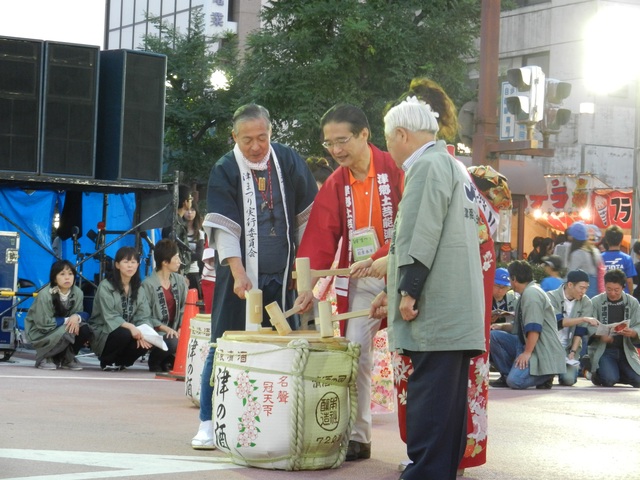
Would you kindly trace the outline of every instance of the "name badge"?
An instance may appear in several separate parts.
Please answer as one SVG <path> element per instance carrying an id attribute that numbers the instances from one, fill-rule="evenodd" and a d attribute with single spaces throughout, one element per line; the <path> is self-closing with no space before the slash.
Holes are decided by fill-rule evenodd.
<path id="1" fill-rule="evenodd" d="M 371 227 L 360 229 L 354 232 L 351 239 L 352 251 L 354 261 L 358 261 L 365 260 L 371 257 L 372 254 L 379 249 L 379 243 L 375 229 Z"/>

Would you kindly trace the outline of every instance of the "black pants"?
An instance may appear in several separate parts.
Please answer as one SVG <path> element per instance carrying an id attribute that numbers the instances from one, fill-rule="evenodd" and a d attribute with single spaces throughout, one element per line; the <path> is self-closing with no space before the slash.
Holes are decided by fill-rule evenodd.
<path id="1" fill-rule="evenodd" d="M 84 323 L 80 327 L 79 332 L 76 336 L 75 341 L 73 345 L 73 351 L 77 355 L 81 348 L 87 344 L 93 337 L 93 332 L 88 324 Z"/>
<path id="2" fill-rule="evenodd" d="M 466 443 L 468 374 L 470 357 L 464 351 L 420 352 L 405 351 L 412 361 L 414 370 L 408 379 L 406 416 L 407 430 L 407 453 L 413 463 L 409 465 L 401 476 L 401 480 L 455 480 L 458 467 L 463 456 Z"/>
<path id="3" fill-rule="evenodd" d="M 84 323 L 80 326 L 78 334 L 74 336 L 66 332 L 58 344 L 53 347 L 48 353 L 37 355 L 37 361 L 39 356 L 51 357 L 55 364 L 67 364 L 74 361 L 75 357 L 83 346 L 93 338 L 93 332 L 88 324 Z M 72 344 L 71 339 L 75 337 Z M 58 328 L 65 328 L 63 325 Z"/>
<path id="4" fill-rule="evenodd" d="M 179 340 L 178 338 L 169 338 L 165 336 L 164 340 L 168 348 L 167 352 L 157 347 L 154 347 L 150 350 L 148 364 L 150 370 L 155 371 L 158 369 L 165 371 L 170 371 L 173 367 L 175 360 L 175 355 Z"/>
<path id="5" fill-rule="evenodd" d="M 120 366 L 130 366 L 139 358 L 144 355 L 147 350 L 143 348 L 138 348 L 137 342 L 132 336 L 130 330 L 123 327 L 119 327 L 111 332 L 108 337 L 100 359 L 101 364 L 111 365 L 114 364 Z"/>
<path id="6" fill-rule="evenodd" d="M 189 289 L 197 289 L 198 291 L 198 298 L 202 300 L 202 293 L 200 281 L 201 281 L 201 274 L 198 272 L 195 272 L 191 273 L 187 273 L 186 276 L 189 282 Z"/>

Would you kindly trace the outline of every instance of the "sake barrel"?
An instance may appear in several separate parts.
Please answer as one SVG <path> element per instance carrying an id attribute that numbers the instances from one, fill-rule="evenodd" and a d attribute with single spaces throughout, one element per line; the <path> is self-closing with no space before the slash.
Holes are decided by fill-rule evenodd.
<path id="1" fill-rule="evenodd" d="M 198 407 L 200 404 L 201 377 L 205 361 L 209 351 L 211 340 L 211 318 L 210 314 L 198 314 L 190 320 L 190 335 L 187 349 L 185 373 L 185 393 Z"/>
<path id="2" fill-rule="evenodd" d="M 321 338 L 318 332 L 300 331 L 282 337 L 276 333 L 226 332 L 216 343 L 213 377 L 214 383 L 213 408 L 214 437 L 218 449 L 228 455 L 233 463 L 261 468 L 291 470 L 312 470 L 339 467 L 344 461 L 351 430 L 357 411 L 356 378 L 360 346 L 341 337 Z"/>

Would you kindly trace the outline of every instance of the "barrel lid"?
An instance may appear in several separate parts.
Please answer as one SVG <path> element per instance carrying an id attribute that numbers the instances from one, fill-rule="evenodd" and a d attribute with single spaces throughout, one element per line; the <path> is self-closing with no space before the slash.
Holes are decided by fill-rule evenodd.
<path id="1" fill-rule="evenodd" d="M 298 339 L 306 339 L 313 347 L 313 344 L 321 344 L 323 349 L 330 348 L 345 349 L 349 342 L 345 337 L 321 337 L 319 332 L 308 330 L 302 330 L 294 331 L 287 335 L 283 336 L 272 330 L 268 331 L 260 330 L 262 331 L 225 331 L 220 339 L 232 341 L 262 343 L 287 344 L 293 340 Z"/>

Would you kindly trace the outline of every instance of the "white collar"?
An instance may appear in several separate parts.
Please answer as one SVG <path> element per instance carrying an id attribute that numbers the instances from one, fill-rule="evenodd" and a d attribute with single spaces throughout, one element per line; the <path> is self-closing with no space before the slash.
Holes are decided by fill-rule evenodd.
<path id="1" fill-rule="evenodd" d="M 236 143 L 234 149 L 234 153 L 237 157 L 241 159 L 241 160 L 248 169 L 252 170 L 263 171 L 267 169 L 268 165 L 268 161 L 271 154 L 271 147 L 267 152 L 264 158 L 258 162 L 252 162 L 247 159 L 242 153 L 240 149 Z"/>

